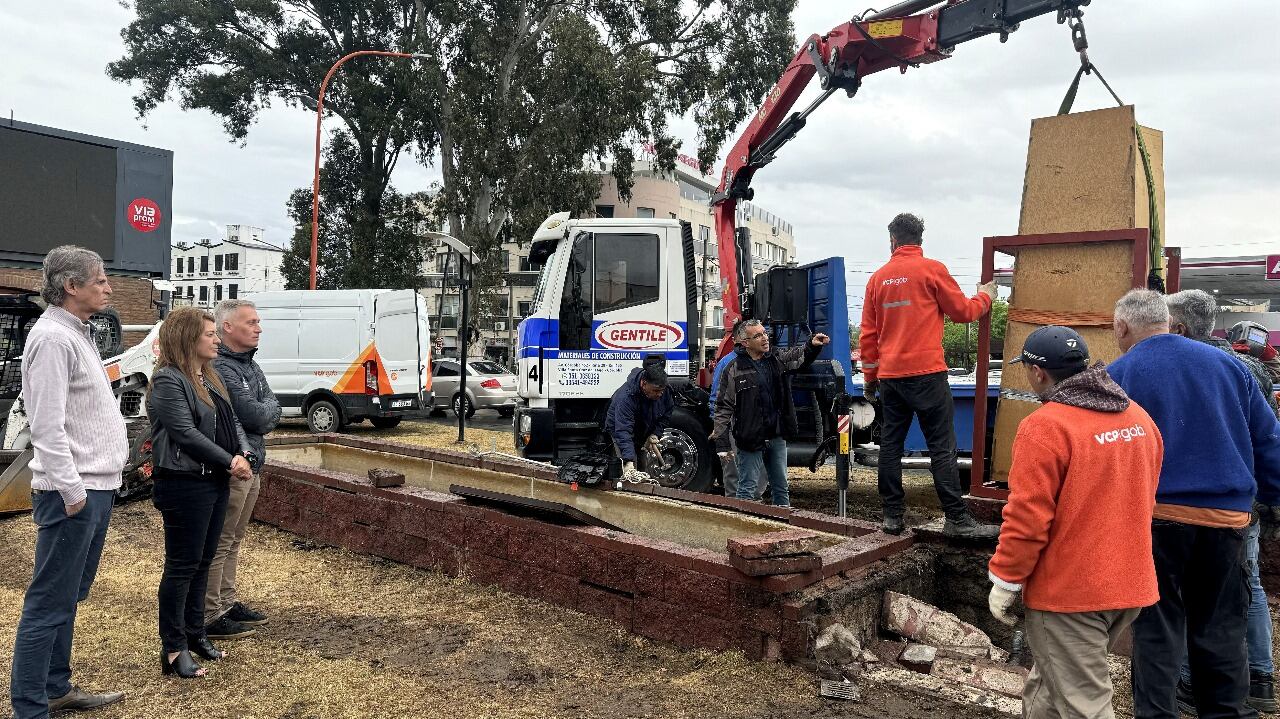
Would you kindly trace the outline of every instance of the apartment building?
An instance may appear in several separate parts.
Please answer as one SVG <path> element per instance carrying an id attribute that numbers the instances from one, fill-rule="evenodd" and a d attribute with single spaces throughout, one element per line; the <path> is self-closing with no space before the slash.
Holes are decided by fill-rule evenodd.
<path id="1" fill-rule="evenodd" d="M 193 243 L 180 242 L 173 244 L 170 277 L 175 286 L 173 293 L 175 305 L 187 304 L 202 307 L 212 307 L 222 300 L 248 296 L 258 292 L 285 289 L 285 283 L 280 271 L 283 249 L 262 241 L 263 229 L 248 225 L 227 225 L 225 240 L 204 239 Z"/>

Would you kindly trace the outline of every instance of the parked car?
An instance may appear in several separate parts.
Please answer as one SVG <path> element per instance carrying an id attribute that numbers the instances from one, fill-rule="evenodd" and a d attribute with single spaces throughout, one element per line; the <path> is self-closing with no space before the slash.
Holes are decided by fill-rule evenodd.
<path id="1" fill-rule="evenodd" d="M 433 391 L 439 402 L 439 406 L 443 408 L 446 398 L 455 416 L 464 412 L 469 419 L 479 409 L 494 409 L 503 417 L 512 417 L 517 401 L 516 376 L 506 368 L 490 360 L 473 360 L 468 363 L 467 390 L 464 396 L 459 390 L 461 375 L 461 363 L 456 359 L 442 359 L 433 362 Z"/>

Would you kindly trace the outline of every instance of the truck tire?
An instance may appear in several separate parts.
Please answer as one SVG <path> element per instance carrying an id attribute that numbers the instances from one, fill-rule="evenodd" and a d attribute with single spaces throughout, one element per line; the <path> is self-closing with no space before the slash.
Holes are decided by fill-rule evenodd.
<path id="1" fill-rule="evenodd" d="M 707 436 L 708 432 L 698 420 L 686 410 L 678 408 L 673 412 L 667 428 L 662 437 L 660 445 L 663 456 L 670 464 L 669 469 L 663 471 L 657 457 L 644 453 L 647 460 L 645 470 L 664 486 L 696 492 L 709 492 L 714 484 L 714 464 L 716 455 Z"/>
<path id="2" fill-rule="evenodd" d="M 394 428 L 400 424 L 402 419 L 401 417 L 371 417 L 370 421 L 373 426 L 378 429 L 389 429 Z"/>
<path id="3" fill-rule="evenodd" d="M 308 429 L 313 433 L 320 433 L 341 432 L 343 425 L 342 416 L 340 411 L 334 403 L 325 399 L 320 399 L 309 405 L 306 414 Z"/>

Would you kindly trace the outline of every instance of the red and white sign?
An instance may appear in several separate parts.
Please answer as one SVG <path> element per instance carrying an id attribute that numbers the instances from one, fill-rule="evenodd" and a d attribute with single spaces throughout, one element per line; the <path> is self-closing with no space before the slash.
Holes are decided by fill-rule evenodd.
<path id="1" fill-rule="evenodd" d="M 1266 258 L 1266 280 L 1280 280 L 1280 255 L 1268 255 Z"/>
<path id="2" fill-rule="evenodd" d="M 127 217 L 130 225 L 140 232 L 150 232 L 156 230 L 160 225 L 162 218 L 161 210 L 156 203 L 149 199 L 140 197 L 133 200 L 127 206 Z"/>
<path id="3" fill-rule="evenodd" d="M 595 331 L 595 339 L 601 347 L 612 349 L 640 350 L 678 347 L 684 336 L 683 331 L 676 325 L 653 321 L 633 320 L 602 323 Z"/>
<path id="4" fill-rule="evenodd" d="M 838 415 L 837 429 L 839 434 L 848 434 L 851 429 L 851 416 L 847 414 Z"/>

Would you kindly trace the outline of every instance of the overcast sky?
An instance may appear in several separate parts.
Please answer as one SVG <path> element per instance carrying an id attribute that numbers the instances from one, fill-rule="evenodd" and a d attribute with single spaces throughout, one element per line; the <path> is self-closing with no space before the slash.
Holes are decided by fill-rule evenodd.
<path id="1" fill-rule="evenodd" d="M 990 36 L 959 46 L 951 59 L 900 75 L 892 70 L 871 76 L 853 101 L 838 93 L 812 116 L 808 125 L 756 179 L 756 203 L 792 222 L 802 261 L 840 254 L 848 258 L 851 294 L 859 294 L 869 272 L 887 259 L 884 225 L 899 211 L 913 211 L 926 219 L 926 252 L 948 263 L 964 287 L 976 283 L 981 237 L 1016 233 L 1030 119 L 1054 114 L 1078 63 L 1065 27 L 1044 16 L 1027 23 L 1003 45 Z M 1125 102 L 1136 105 L 1140 123 L 1165 131 L 1168 242 L 1191 256 L 1280 253 L 1280 233 L 1273 213 L 1280 204 L 1280 150 L 1274 138 L 1280 111 L 1280 61 L 1276 60 L 1280 5 L 1273 0 L 1239 0 L 1211 5 L 1187 0 L 1095 0 L 1085 11 L 1092 58 Z M 19 120 L 174 150 L 174 240 L 222 236 L 224 225 L 242 223 L 265 227 L 267 240 L 282 245 L 293 232 L 284 205 L 291 190 L 311 183 L 314 134 L 311 113 L 279 104 L 261 115 L 243 147 L 229 141 L 218 120 L 206 112 L 183 112 L 171 101 L 139 123 L 131 105 L 132 88 L 107 79 L 104 66 L 124 52 L 118 32 L 132 19 L 132 12 L 109 0 L 0 4 L 0 113 Z M 797 41 L 828 30 L 864 8 L 826 0 L 800 0 L 795 16 Z M 423 189 L 440 174 L 405 159 L 394 181 L 404 191 Z M 1095 79 L 1085 78 L 1075 109 L 1096 109 L 1113 104 Z M 692 155 L 693 126 L 685 121 L 687 148 Z M 816 93 L 816 85 L 795 107 L 800 110 Z"/>

